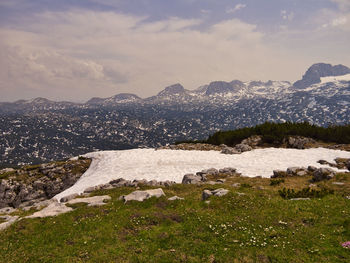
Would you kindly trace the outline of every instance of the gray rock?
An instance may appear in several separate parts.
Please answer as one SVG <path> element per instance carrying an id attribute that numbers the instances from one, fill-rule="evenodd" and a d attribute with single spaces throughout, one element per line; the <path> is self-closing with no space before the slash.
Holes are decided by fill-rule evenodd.
<path id="1" fill-rule="evenodd" d="M 332 169 L 326 168 L 320 168 L 313 172 L 313 179 L 311 179 L 315 182 L 326 180 L 332 179 L 334 177 L 335 173 Z"/>
<path id="2" fill-rule="evenodd" d="M 306 200 L 310 200 L 310 198 L 292 198 L 288 200 L 295 201 L 299 201 Z"/>
<path id="3" fill-rule="evenodd" d="M 184 175 L 184 176 L 182 180 L 182 184 L 201 184 L 202 182 L 202 177 L 201 175 L 188 174 Z"/>
<path id="4" fill-rule="evenodd" d="M 298 171 L 300 168 L 298 167 L 288 167 L 287 170 L 287 174 L 291 175 L 295 175 Z"/>
<path id="5" fill-rule="evenodd" d="M 219 173 L 219 172 L 218 170 L 214 168 L 209 168 L 211 169 L 206 169 L 201 171 L 201 174 L 216 175 L 220 174 Z"/>
<path id="6" fill-rule="evenodd" d="M 225 168 L 219 169 L 219 173 L 226 174 L 232 174 L 236 173 L 236 168 L 226 167 Z"/>
<path id="7" fill-rule="evenodd" d="M 287 176 L 287 173 L 285 171 L 279 170 L 273 170 L 273 176 L 272 174 L 271 178 L 282 178 Z"/>
<path id="8" fill-rule="evenodd" d="M 142 191 L 135 191 L 127 195 L 121 196 L 120 200 L 121 198 L 125 203 L 129 201 L 135 200 L 136 201 L 141 201 L 141 202 L 152 197 L 156 197 L 158 198 L 165 195 L 162 189 L 160 188 L 156 189 L 154 189 Z"/>
<path id="9" fill-rule="evenodd" d="M 310 143 L 315 143 L 315 141 L 313 139 L 299 136 L 290 136 L 289 138 L 288 136 L 288 141 L 287 143 L 288 147 L 292 148 L 301 149 L 305 149 L 306 145 Z"/>
<path id="10" fill-rule="evenodd" d="M 242 185 L 239 183 L 236 183 L 232 184 L 232 187 L 240 187 Z"/>
<path id="11" fill-rule="evenodd" d="M 96 189 L 96 186 L 91 186 L 93 187 L 89 187 L 84 190 L 84 193 L 90 193 L 98 189 Z"/>
<path id="12" fill-rule="evenodd" d="M 241 144 L 245 144 L 250 146 L 251 147 L 255 147 L 262 143 L 262 137 L 257 135 L 253 135 L 255 136 L 252 136 L 246 139 L 242 140 Z"/>
<path id="13" fill-rule="evenodd" d="M 11 207 L 5 207 L 0 209 L 0 214 L 9 214 L 16 211 L 17 210 Z"/>
<path id="14" fill-rule="evenodd" d="M 244 152 L 251 151 L 252 149 L 252 147 L 246 144 L 241 144 L 243 143 L 239 144 L 235 145 L 234 149 L 235 148 L 238 152 Z"/>
<path id="15" fill-rule="evenodd" d="M 102 195 L 104 196 L 96 196 L 84 198 L 79 198 L 73 199 L 67 202 L 67 204 L 85 203 L 88 203 L 88 206 L 101 206 L 106 204 L 107 203 L 103 202 L 111 199 L 111 197 L 107 195 Z"/>
<path id="16" fill-rule="evenodd" d="M 183 200 L 185 199 L 177 196 L 173 196 L 173 197 L 168 198 L 169 201 L 179 200 Z"/>
<path id="17" fill-rule="evenodd" d="M 222 149 L 221 153 L 224 154 L 231 154 L 229 155 L 235 154 L 237 154 L 241 153 L 234 148 L 230 147 L 226 147 Z"/>
<path id="18" fill-rule="evenodd" d="M 60 202 L 67 202 L 77 197 L 79 195 L 75 193 L 76 194 L 70 194 L 72 195 L 65 196 L 60 199 Z"/>
<path id="19" fill-rule="evenodd" d="M 17 216 L 0 216 L 0 218 L 4 219 L 7 221 L 2 223 L 0 225 L 0 231 L 5 229 L 7 228 L 18 220 L 19 217 Z"/>
<path id="20" fill-rule="evenodd" d="M 296 175 L 299 176 L 303 176 L 308 175 L 306 174 L 308 173 L 303 170 L 299 171 L 298 171 Z"/>
<path id="21" fill-rule="evenodd" d="M 223 179 L 218 179 L 217 182 L 219 183 L 223 183 L 227 180 Z"/>
<path id="22" fill-rule="evenodd" d="M 317 170 L 318 168 L 314 166 L 308 166 L 307 170 L 310 172 L 313 172 Z"/>
<path id="23" fill-rule="evenodd" d="M 213 190 L 212 193 L 214 196 L 218 196 L 220 197 L 226 195 L 229 191 L 229 190 L 221 188 L 215 190 Z"/>
<path id="24" fill-rule="evenodd" d="M 212 191 L 208 190 L 204 190 L 202 193 L 202 199 L 203 201 L 208 199 L 209 197 L 213 195 Z"/>
<path id="25" fill-rule="evenodd" d="M 69 212 L 73 210 L 71 207 L 67 207 L 65 204 L 56 202 L 53 202 L 43 209 L 29 216 L 25 217 L 26 218 L 35 218 L 39 217 L 40 218 L 52 216 L 56 216 L 60 214 Z"/>

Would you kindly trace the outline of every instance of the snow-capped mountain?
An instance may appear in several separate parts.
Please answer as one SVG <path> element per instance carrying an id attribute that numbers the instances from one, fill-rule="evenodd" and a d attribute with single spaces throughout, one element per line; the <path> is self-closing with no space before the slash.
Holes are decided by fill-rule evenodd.
<path id="1" fill-rule="evenodd" d="M 218 130 L 226 130 L 255 125 L 267 121 L 279 122 L 290 121 L 294 122 L 305 121 L 324 126 L 331 124 L 350 124 L 350 69 L 341 65 L 335 66 L 319 63 L 310 67 L 301 80 L 292 84 L 286 81 L 244 81 L 234 80 L 230 82 L 216 81 L 204 85 L 194 90 L 187 90 L 180 84 L 169 86 L 154 96 L 143 99 L 133 94 L 120 94 L 107 98 L 93 98 L 86 103 L 56 102 L 41 98 L 30 100 L 23 100 L 12 103 L 0 103 L 0 153 L 2 164 L 14 164 L 46 161 L 54 159 L 61 159 L 95 150 L 123 149 L 137 147 L 153 147 L 181 140 L 194 139 L 203 139 Z"/>

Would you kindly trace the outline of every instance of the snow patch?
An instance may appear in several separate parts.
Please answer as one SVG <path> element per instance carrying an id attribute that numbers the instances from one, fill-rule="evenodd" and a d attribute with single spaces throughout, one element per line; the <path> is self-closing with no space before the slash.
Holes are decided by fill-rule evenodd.
<path id="1" fill-rule="evenodd" d="M 265 149 L 258 149 L 240 154 L 234 155 L 226 155 L 216 151 L 193 151 L 171 150 L 138 149 L 115 151 L 104 151 L 88 153 L 85 157 L 92 158 L 92 162 L 90 167 L 76 183 L 75 185 L 54 197 L 58 200 L 62 197 L 76 193 L 81 194 L 86 188 L 107 183 L 114 179 L 123 178 L 127 180 L 141 179 L 162 181 L 171 180 L 180 183 L 184 175 L 188 173 L 195 173 L 204 169 L 213 168 L 220 169 L 226 167 L 231 167 L 236 168 L 238 172 L 245 176 L 251 177 L 260 176 L 268 178 L 273 174 L 273 170 L 278 169 L 285 170 L 289 167 L 297 166 L 304 167 L 311 165 L 318 167 L 325 167 L 316 162 L 322 159 L 332 162 L 337 157 L 350 158 L 350 152 L 320 148 L 316 148 L 303 150 L 291 149 L 267 148 Z"/>
<path id="2" fill-rule="evenodd" d="M 350 74 L 346 74 L 346 75 L 339 76 L 335 76 L 323 77 L 321 79 L 321 84 L 328 83 L 328 82 L 345 81 L 350 81 Z"/>

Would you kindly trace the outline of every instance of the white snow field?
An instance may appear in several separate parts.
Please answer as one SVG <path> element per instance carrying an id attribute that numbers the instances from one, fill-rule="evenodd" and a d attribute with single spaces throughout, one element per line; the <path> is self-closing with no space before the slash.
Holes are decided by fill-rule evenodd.
<path id="1" fill-rule="evenodd" d="M 285 170 L 289 167 L 297 166 L 304 167 L 311 165 L 318 167 L 328 167 L 324 165 L 320 165 L 317 161 L 322 159 L 331 162 L 337 157 L 350 158 L 350 152 L 337 150 L 333 150 L 322 148 L 316 148 L 303 150 L 274 148 L 268 148 L 264 149 L 258 149 L 240 154 L 232 155 L 226 155 L 216 151 L 194 151 L 172 150 L 137 149 L 129 150 L 92 152 L 83 156 L 92 158 L 92 162 L 90 167 L 72 187 L 53 197 L 59 200 L 62 197 L 76 193 L 80 194 L 89 187 L 107 183 L 114 179 L 123 178 L 127 180 L 141 179 L 163 181 L 169 180 L 180 183 L 184 175 L 188 173 L 195 173 L 204 169 L 213 168 L 219 169 L 226 167 L 233 167 L 244 176 L 253 177 L 257 176 L 270 177 L 275 169 Z"/>

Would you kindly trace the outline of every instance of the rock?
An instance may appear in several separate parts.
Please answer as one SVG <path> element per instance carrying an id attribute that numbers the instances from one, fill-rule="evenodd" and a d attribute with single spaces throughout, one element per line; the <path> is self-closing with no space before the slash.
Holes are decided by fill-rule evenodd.
<path id="1" fill-rule="evenodd" d="M 209 197 L 213 195 L 212 191 L 208 190 L 204 190 L 202 193 L 202 199 L 203 201 L 208 199 Z"/>
<path id="2" fill-rule="evenodd" d="M 127 195 L 121 197 L 120 199 L 124 200 L 125 203 L 129 201 L 135 200 L 136 201 L 141 201 L 141 202 L 154 196 L 158 198 L 165 195 L 162 189 L 160 188 L 156 189 L 154 189 L 142 191 L 135 191 Z"/>
<path id="3" fill-rule="evenodd" d="M 217 182 L 219 183 L 223 183 L 227 180 L 223 179 L 218 179 Z"/>
<path id="4" fill-rule="evenodd" d="M 292 199 L 288 199 L 293 201 L 306 200 L 310 200 L 310 198 L 290 198 Z"/>
<path id="5" fill-rule="evenodd" d="M 218 170 L 214 168 L 209 168 L 211 169 L 206 169 L 201 171 L 200 173 L 203 174 L 214 175 L 218 175 L 219 173 L 219 171 Z"/>
<path id="6" fill-rule="evenodd" d="M 79 195 L 76 193 L 74 194 L 70 194 L 72 195 L 65 196 L 60 199 L 60 202 L 67 202 L 77 197 Z"/>
<path id="7" fill-rule="evenodd" d="M 313 182 L 316 182 L 324 180 L 328 180 L 334 177 L 334 173 L 335 174 L 333 170 L 328 168 L 320 168 L 313 172 Z"/>
<path id="8" fill-rule="evenodd" d="M 226 147 L 222 149 L 221 153 L 224 154 L 232 154 L 230 155 L 234 154 L 238 154 L 241 153 L 234 148 L 230 147 Z"/>
<path id="9" fill-rule="evenodd" d="M 96 186 L 91 186 L 93 187 L 89 187 L 84 190 L 84 193 L 90 193 L 98 189 L 96 189 Z"/>
<path id="10" fill-rule="evenodd" d="M 346 184 L 342 182 L 341 182 L 332 182 L 333 185 L 340 185 L 341 186 Z"/>
<path id="11" fill-rule="evenodd" d="M 256 147 L 261 144 L 262 140 L 262 136 L 256 135 L 254 135 L 246 139 L 242 140 L 241 144 L 249 145 L 249 146 L 254 148 L 255 147 Z"/>
<path id="12" fill-rule="evenodd" d="M 251 151 L 252 149 L 252 147 L 246 144 L 241 143 L 241 144 L 234 145 L 236 146 L 234 148 L 239 152 L 244 152 Z"/>
<path id="13" fill-rule="evenodd" d="M 307 170 L 310 172 L 313 172 L 317 170 L 318 168 L 314 166 L 308 166 Z"/>
<path id="14" fill-rule="evenodd" d="M 220 197 L 226 195 L 229 191 L 229 190 L 221 188 L 215 190 L 213 190 L 212 193 L 214 196 L 218 196 Z"/>
<path id="15" fill-rule="evenodd" d="M 328 161 L 324 160 L 320 160 L 317 162 L 323 165 L 327 165 L 330 163 Z"/>
<path id="16" fill-rule="evenodd" d="M 303 170 L 299 171 L 298 171 L 296 175 L 299 176 L 303 176 L 307 175 L 307 172 Z"/>
<path id="17" fill-rule="evenodd" d="M 229 191 L 229 190 L 222 188 L 218 188 L 220 189 L 210 190 L 205 189 L 202 193 L 202 199 L 203 201 L 208 199 L 211 196 L 216 196 L 220 197 L 226 195 Z"/>
<path id="18" fill-rule="evenodd" d="M 350 171 L 350 159 L 346 162 L 346 166 L 349 171 Z"/>
<path id="19" fill-rule="evenodd" d="M 288 167 L 287 170 L 287 174 L 291 175 L 295 175 L 298 171 L 300 168 L 298 167 Z"/>
<path id="20" fill-rule="evenodd" d="M 185 175 L 184 176 L 182 180 L 182 184 L 200 184 L 202 183 L 202 179 L 203 177 L 201 175 L 187 174 Z"/>
<path id="21" fill-rule="evenodd" d="M 73 210 L 71 207 L 68 207 L 63 203 L 54 202 L 52 203 L 40 211 L 37 212 L 29 216 L 24 217 L 27 218 L 37 218 L 37 217 L 41 218 L 51 216 L 55 216 L 60 214 L 69 212 Z"/>
<path id="22" fill-rule="evenodd" d="M 0 216 L 0 218 L 4 219 L 7 221 L 2 223 L 0 225 L 0 231 L 5 229 L 7 228 L 18 220 L 19 217 L 17 216 Z"/>
<path id="23" fill-rule="evenodd" d="M 240 187 L 242 185 L 239 183 L 236 183 L 232 184 L 232 187 Z"/>
<path id="24" fill-rule="evenodd" d="M 236 168 L 228 167 L 224 167 L 226 168 L 219 169 L 219 173 L 226 174 L 232 174 L 236 173 Z"/>
<path id="25" fill-rule="evenodd" d="M 177 196 L 173 196 L 173 197 L 168 198 L 169 201 L 179 200 L 183 200 L 185 199 Z"/>
<path id="26" fill-rule="evenodd" d="M 290 148 L 301 149 L 305 149 L 307 145 L 307 144 L 314 143 L 315 143 L 315 139 L 314 141 L 313 139 L 299 136 L 289 136 L 287 142 L 287 146 Z"/>
<path id="27" fill-rule="evenodd" d="M 280 178 L 287 177 L 287 173 L 285 171 L 279 170 L 273 170 L 273 176 L 272 174 L 271 178 Z"/>
<path id="28" fill-rule="evenodd" d="M 158 181 L 154 180 L 152 180 L 147 183 L 147 184 L 151 186 L 158 186 L 159 185 Z"/>
<path id="29" fill-rule="evenodd" d="M 9 214 L 14 212 L 18 209 L 15 209 L 11 207 L 5 207 L 0 209 L 0 214 Z"/>
<path id="30" fill-rule="evenodd" d="M 84 198 L 79 198 L 73 199 L 67 202 L 67 204 L 85 203 L 88 203 L 88 206 L 101 206 L 107 204 L 103 201 L 110 200 L 111 198 L 111 197 L 107 195 L 102 195 L 104 196 L 96 196 Z"/>

